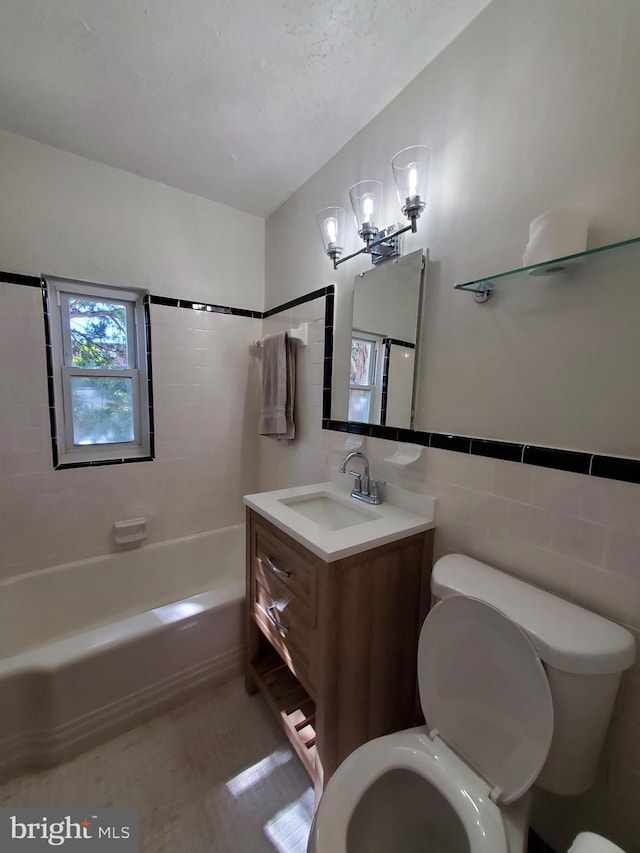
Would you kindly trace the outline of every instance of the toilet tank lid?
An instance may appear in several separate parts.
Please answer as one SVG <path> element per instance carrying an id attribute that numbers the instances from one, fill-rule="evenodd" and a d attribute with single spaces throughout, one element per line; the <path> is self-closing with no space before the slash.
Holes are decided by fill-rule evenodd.
<path id="1" fill-rule="evenodd" d="M 603 674 L 621 672 L 633 664 L 636 652 L 634 637 L 628 630 L 592 612 L 472 558 L 457 553 L 439 558 L 434 567 L 431 582 L 432 594 L 441 599 L 454 594 L 460 594 L 481 600 L 497 608 L 523 629 L 533 643 L 543 661 L 557 670 L 579 674 Z"/>

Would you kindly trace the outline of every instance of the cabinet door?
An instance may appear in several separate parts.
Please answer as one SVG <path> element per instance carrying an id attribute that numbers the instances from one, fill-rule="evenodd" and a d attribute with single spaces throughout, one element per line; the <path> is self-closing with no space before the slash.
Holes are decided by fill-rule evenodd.
<path id="1" fill-rule="evenodd" d="M 253 598 L 252 604 L 253 617 L 263 633 L 297 678 L 306 686 L 310 681 L 309 657 L 311 628 L 308 608 L 297 598 L 277 578 L 257 572 L 252 592 Z"/>
<path id="2" fill-rule="evenodd" d="M 315 625 L 315 612 L 316 572 L 314 565 L 296 550 L 291 547 L 284 541 L 259 524 L 255 524 L 255 552 L 253 569 L 256 575 L 266 579 L 272 577 L 282 583 L 292 595 L 298 599 L 307 608 L 309 617 Z"/>

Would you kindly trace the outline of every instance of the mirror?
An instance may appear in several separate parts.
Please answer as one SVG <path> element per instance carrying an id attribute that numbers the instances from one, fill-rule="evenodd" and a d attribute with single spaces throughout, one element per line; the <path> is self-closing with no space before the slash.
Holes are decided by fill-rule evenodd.
<path id="1" fill-rule="evenodd" d="M 412 428 L 414 415 L 415 372 L 420 324 L 424 259 L 423 250 L 418 250 L 406 256 L 385 262 L 354 277 L 352 312 L 344 311 L 351 321 L 341 327 L 336 323 L 333 371 L 332 419 L 405 428 Z"/>

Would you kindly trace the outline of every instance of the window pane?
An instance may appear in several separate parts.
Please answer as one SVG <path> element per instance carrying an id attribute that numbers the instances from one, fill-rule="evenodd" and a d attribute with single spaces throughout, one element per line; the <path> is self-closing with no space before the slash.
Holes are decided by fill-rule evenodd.
<path id="1" fill-rule="evenodd" d="M 73 366 L 86 368 L 119 369 L 130 367 L 127 340 L 127 315 L 126 306 L 121 303 L 93 300 L 86 297 L 69 297 L 69 306 L 70 328 Z"/>
<path id="2" fill-rule="evenodd" d="M 370 419 L 371 391 L 366 390 L 349 390 L 349 399 L 348 420 L 352 421 L 368 423 Z"/>
<path id="3" fill-rule="evenodd" d="M 134 419 L 132 379 L 127 377 L 121 378 L 71 376 L 74 445 L 86 445 L 123 442 L 130 442 L 134 440 Z"/>
<path id="4" fill-rule="evenodd" d="M 371 385 L 370 379 L 372 355 L 374 348 L 374 341 L 353 338 L 351 348 L 350 380 L 350 384 L 354 385 Z"/>

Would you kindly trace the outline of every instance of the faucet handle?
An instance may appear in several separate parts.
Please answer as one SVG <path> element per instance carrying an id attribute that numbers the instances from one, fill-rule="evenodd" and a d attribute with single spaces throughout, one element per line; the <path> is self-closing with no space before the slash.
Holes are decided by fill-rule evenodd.
<path id="1" fill-rule="evenodd" d="M 376 503 L 381 503 L 380 487 L 387 485 L 386 481 L 372 478 L 370 480 L 370 495 Z"/>
<path id="2" fill-rule="evenodd" d="M 362 493 L 362 476 L 360 472 L 354 471 L 349 471 L 348 474 L 354 478 L 353 492 Z"/>

